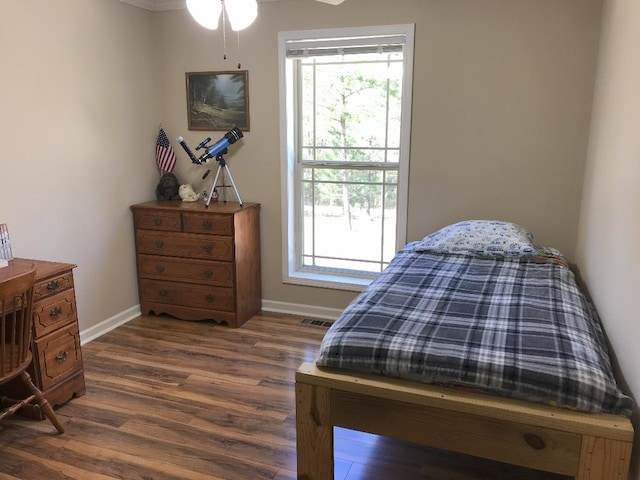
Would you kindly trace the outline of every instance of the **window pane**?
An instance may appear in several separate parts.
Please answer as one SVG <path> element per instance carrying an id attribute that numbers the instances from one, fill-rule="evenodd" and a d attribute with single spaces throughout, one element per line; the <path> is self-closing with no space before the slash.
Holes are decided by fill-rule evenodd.
<path id="1" fill-rule="evenodd" d="M 304 162 L 311 162 L 316 161 L 322 163 L 332 162 L 385 163 L 399 163 L 400 153 L 398 149 L 377 149 L 355 148 L 351 149 L 335 148 L 315 148 L 309 147 L 303 149 L 301 160 Z"/>
<path id="2" fill-rule="evenodd" d="M 325 59 L 306 61 L 301 68 L 302 74 L 302 139 L 305 150 L 305 159 L 316 159 L 322 161 L 385 161 L 385 155 L 381 152 L 347 149 L 355 147 L 374 149 L 391 147 L 398 148 L 400 139 L 400 119 L 402 63 L 391 63 L 387 54 L 369 54 L 369 62 L 356 62 L 350 57 L 330 63 Z M 316 151 L 316 158 L 305 149 L 310 146 L 325 149 Z"/>
<path id="3" fill-rule="evenodd" d="M 385 176 L 385 172 L 380 170 L 369 170 L 330 168 L 325 168 L 317 167 L 315 168 L 305 168 L 304 171 L 313 170 L 313 180 L 317 182 L 330 183 L 336 184 L 335 188 L 341 188 L 342 183 L 357 183 L 365 186 L 372 183 L 383 183 Z M 389 175 L 390 178 L 394 178 L 393 175 Z"/>
<path id="4" fill-rule="evenodd" d="M 389 262 L 388 253 L 395 253 L 395 243 L 397 191 L 396 186 L 383 184 L 385 179 L 395 181 L 397 174 L 376 170 L 340 169 L 322 168 L 305 168 L 303 176 L 310 181 L 303 181 L 304 215 L 303 261 L 305 266 L 318 266 L 332 268 L 342 268 L 377 272 L 381 271 L 381 261 Z"/>
<path id="5" fill-rule="evenodd" d="M 314 225 L 314 201 L 313 182 L 302 182 L 303 196 L 303 210 L 302 214 L 303 218 L 303 239 L 310 239 L 307 241 L 303 241 L 302 244 L 303 255 L 313 255 L 313 247 Z M 310 168 L 308 173 L 313 173 Z"/>
<path id="6" fill-rule="evenodd" d="M 313 169 L 311 168 L 306 168 L 302 170 L 302 179 L 305 181 L 309 181 L 313 180 Z"/>
<path id="7" fill-rule="evenodd" d="M 310 147 L 303 147 L 302 150 L 302 154 L 301 159 L 304 161 L 311 161 L 316 160 L 315 155 L 316 150 L 314 148 Z"/>
<path id="8" fill-rule="evenodd" d="M 384 262 L 388 263 L 398 251 L 395 240 L 395 236 L 397 225 L 397 186 L 385 185 L 385 192 L 384 225 L 384 238 L 383 253 L 382 257 Z"/>
<path id="9" fill-rule="evenodd" d="M 400 151 L 397 149 L 391 149 L 387 150 L 387 162 L 392 163 L 399 163 L 400 159 Z"/>

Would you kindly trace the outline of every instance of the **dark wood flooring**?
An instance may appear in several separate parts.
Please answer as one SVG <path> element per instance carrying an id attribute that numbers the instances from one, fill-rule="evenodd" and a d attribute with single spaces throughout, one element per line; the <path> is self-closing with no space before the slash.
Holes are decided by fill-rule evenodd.
<path id="1" fill-rule="evenodd" d="M 291 480 L 296 478 L 294 372 L 302 362 L 314 360 L 326 328 L 301 324 L 301 318 L 264 313 L 252 319 L 238 330 L 207 322 L 190 322 L 160 317 L 140 317 L 83 346 L 87 394 L 55 409 L 67 432 L 58 436 L 50 423 L 14 416 L 0 423 L 0 479 L 45 480 L 69 479 L 86 480 L 128 479 L 151 480 L 188 479 L 258 480 L 262 479 Z M 343 429 L 335 429 L 335 478 L 341 480 L 554 480 L 565 478 L 403 443 L 398 441 Z"/>

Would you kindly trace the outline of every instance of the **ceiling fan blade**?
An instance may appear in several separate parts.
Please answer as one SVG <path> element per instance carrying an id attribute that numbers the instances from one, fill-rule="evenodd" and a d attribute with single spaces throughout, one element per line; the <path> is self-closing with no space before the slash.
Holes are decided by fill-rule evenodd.
<path id="1" fill-rule="evenodd" d="M 315 0 L 317 1 L 333 5 L 338 5 L 344 2 L 346 0 Z"/>

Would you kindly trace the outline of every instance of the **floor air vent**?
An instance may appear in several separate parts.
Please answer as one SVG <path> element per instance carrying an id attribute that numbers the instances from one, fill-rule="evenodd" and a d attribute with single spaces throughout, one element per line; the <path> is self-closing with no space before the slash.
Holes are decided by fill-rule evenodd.
<path id="1" fill-rule="evenodd" d="M 315 326 L 317 327 L 328 328 L 333 324 L 333 322 L 314 319 L 303 319 L 301 322 L 302 325 Z"/>

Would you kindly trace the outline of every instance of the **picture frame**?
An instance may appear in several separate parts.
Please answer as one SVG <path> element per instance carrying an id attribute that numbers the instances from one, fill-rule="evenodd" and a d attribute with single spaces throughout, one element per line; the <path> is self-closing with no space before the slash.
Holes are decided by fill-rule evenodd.
<path id="1" fill-rule="evenodd" d="M 249 131 L 250 127 L 249 104 L 249 83 L 247 70 L 228 71 L 186 72 L 186 79 L 188 130 L 194 130 L 227 131 L 235 127 L 244 132 Z"/>

